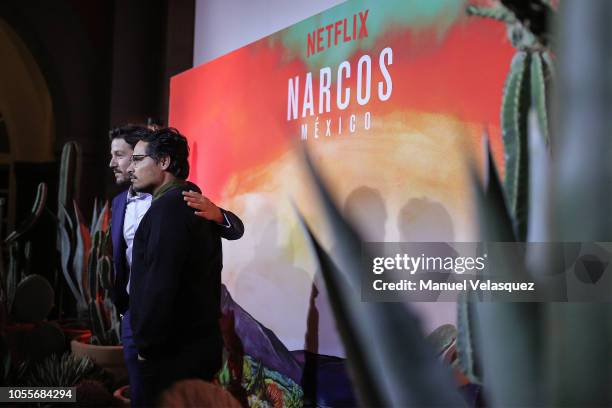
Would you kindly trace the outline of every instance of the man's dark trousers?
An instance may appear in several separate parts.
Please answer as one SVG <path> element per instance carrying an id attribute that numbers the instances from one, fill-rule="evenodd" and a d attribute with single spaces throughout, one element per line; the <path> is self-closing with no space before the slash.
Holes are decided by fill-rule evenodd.
<path id="1" fill-rule="evenodd" d="M 123 317 L 121 324 L 121 336 L 125 361 L 128 369 L 130 389 L 130 398 L 132 407 L 146 407 L 144 382 L 142 378 L 139 374 L 138 355 L 138 351 L 133 339 L 129 315 L 129 310 Z"/>

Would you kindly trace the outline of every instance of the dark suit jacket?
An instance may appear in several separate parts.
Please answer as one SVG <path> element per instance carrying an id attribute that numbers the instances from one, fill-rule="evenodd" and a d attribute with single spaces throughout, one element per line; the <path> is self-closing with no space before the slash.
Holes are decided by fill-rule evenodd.
<path id="1" fill-rule="evenodd" d="M 220 331 L 219 327 L 222 257 L 221 242 L 216 223 L 204 219 L 194 215 L 193 210 L 185 205 L 181 191 L 190 188 L 184 185 L 174 187 L 154 199 L 149 210 L 143 218 L 135 235 L 130 285 L 130 318 L 134 339 L 140 355 L 147 359 L 163 358 L 179 350 L 186 344 L 198 343 L 203 344 L 211 343 L 220 344 Z"/>
<path id="2" fill-rule="evenodd" d="M 126 243 L 123 236 L 123 229 L 127 199 L 128 189 L 113 198 L 112 203 L 111 234 L 114 270 L 114 283 L 111 292 L 112 299 L 119 313 L 124 314 L 128 310 L 129 304 L 129 296 L 126 291 L 129 275 L 129 270 L 126 258 Z M 231 212 L 221 209 L 230 222 L 230 228 L 224 226 L 215 224 L 218 232 L 221 237 L 229 240 L 235 240 L 241 238 L 244 232 L 244 226 L 240 218 Z M 192 183 L 188 183 L 189 189 L 200 192 L 200 189 Z"/>

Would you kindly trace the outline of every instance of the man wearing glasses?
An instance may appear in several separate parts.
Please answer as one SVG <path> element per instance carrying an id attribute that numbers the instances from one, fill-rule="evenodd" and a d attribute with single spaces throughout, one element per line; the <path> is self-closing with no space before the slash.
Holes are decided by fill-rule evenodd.
<path id="1" fill-rule="evenodd" d="M 132 186 L 135 191 L 151 194 L 153 198 L 149 211 L 143 217 L 134 238 L 130 291 L 130 319 L 145 391 L 144 403 L 153 406 L 161 392 L 179 379 L 198 378 L 210 381 L 222 365 L 222 340 L 219 326 L 222 258 L 221 242 L 215 222 L 196 216 L 190 208 L 184 205 L 183 192 L 191 188 L 185 181 L 189 173 L 188 155 L 189 151 L 186 139 L 176 129 L 164 128 L 147 135 L 136 144 L 128 171 L 131 175 Z"/>
<path id="2" fill-rule="evenodd" d="M 143 383 L 140 373 L 137 358 L 137 351 L 133 338 L 130 324 L 129 301 L 130 271 L 132 263 L 133 239 L 139 224 L 151 205 L 152 195 L 145 192 L 137 192 L 132 187 L 114 197 L 112 204 L 112 212 L 111 231 L 113 247 L 113 258 L 115 274 L 114 287 L 112 293 L 114 302 L 119 313 L 123 315 L 122 328 L 122 340 L 126 362 L 128 368 L 132 402 L 134 406 L 141 406 L 143 402 Z M 109 166 L 114 174 L 118 185 L 130 185 L 130 176 L 127 172 L 136 142 L 153 132 L 156 128 L 134 125 L 126 125 L 112 130 L 109 136 L 111 143 L 111 159 Z M 184 192 L 184 199 L 188 205 L 196 210 L 195 215 L 215 222 L 216 231 L 222 237 L 230 240 L 239 239 L 243 234 L 244 228 L 240 219 L 234 214 L 218 207 L 200 193 L 196 185 L 190 184 L 189 190 Z"/>

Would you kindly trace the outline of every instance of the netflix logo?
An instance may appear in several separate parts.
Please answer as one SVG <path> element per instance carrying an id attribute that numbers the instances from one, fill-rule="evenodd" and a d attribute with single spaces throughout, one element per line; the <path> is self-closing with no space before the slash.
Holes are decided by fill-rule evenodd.
<path id="1" fill-rule="evenodd" d="M 336 46 L 340 43 L 346 43 L 368 37 L 367 21 L 369 10 L 365 10 L 353 15 L 351 19 L 345 18 L 323 27 L 320 27 L 307 35 L 307 57 L 321 52 L 334 46 Z"/>

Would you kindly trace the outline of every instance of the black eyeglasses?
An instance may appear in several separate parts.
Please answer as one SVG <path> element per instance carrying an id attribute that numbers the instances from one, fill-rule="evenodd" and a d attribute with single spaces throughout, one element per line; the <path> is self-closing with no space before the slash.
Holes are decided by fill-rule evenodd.
<path id="1" fill-rule="evenodd" d="M 130 160 L 132 163 L 136 163 L 141 161 L 146 157 L 153 157 L 150 155 L 144 154 L 142 155 L 132 155 Z"/>

